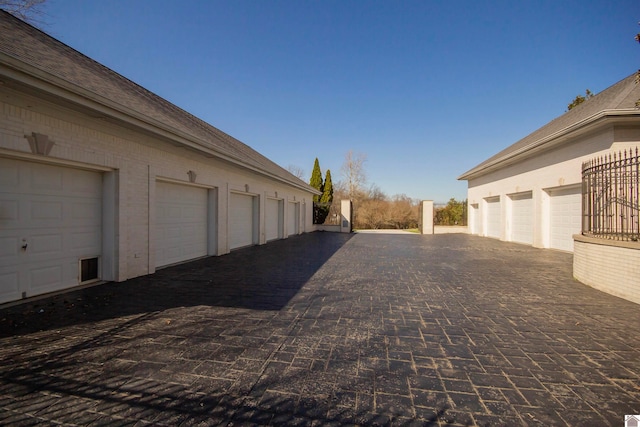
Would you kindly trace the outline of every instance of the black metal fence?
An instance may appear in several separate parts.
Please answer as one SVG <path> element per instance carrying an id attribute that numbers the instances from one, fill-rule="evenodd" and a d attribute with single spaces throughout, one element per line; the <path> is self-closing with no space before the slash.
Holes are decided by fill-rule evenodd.
<path id="1" fill-rule="evenodd" d="M 582 224 L 582 234 L 588 236 L 614 240 L 629 241 L 638 241 L 640 237 L 640 184 L 640 157 L 637 149 L 602 156 L 583 163 L 582 172 L 583 219 Z"/>

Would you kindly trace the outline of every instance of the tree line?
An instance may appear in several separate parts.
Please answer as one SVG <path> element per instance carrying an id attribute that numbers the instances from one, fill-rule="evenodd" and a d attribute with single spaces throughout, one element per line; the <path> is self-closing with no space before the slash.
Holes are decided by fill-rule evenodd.
<path id="1" fill-rule="evenodd" d="M 367 186 L 367 182 L 365 169 L 366 155 L 349 151 L 341 168 L 341 180 L 333 183 L 330 170 L 326 171 L 324 178 L 320 166 L 319 159 L 315 159 L 313 169 L 309 183 L 312 187 L 317 189 L 323 193 L 314 197 L 314 224 L 336 225 L 340 224 L 340 201 L 346 199 L 353 201 L 353 227 L 357 229 L 417 229 L 419 221 L 419 208 L 420 200 L 411 198 L 405 194 L 386 195 L 375 183 Z M 458 201 L 454 197 L 445 205 L 437 206 L 434 210 L 434 221 L 436 225 L 466 225 L 466 213 L 467 205 L 466 201 Z M 291 165 L 288 170 L 300 177 L 303 173 L 301 169 Z"/>

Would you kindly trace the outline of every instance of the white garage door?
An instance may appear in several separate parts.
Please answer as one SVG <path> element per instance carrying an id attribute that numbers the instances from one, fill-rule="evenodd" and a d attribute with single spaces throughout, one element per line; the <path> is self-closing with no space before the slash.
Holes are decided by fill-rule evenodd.
<path id="1" fill-rule="evenodd" d="M 164 266 L 208 255 L 207 254 L 207 189 L 158 181 L 156 187 L 156 267 Z"/>
<path id="2" fill-rule="evenodd" d="M 84 277 L 85 281 L 99 278 L 99 259 L 102 243 L 102 173 L 50 165 L 0 158 L 0 302 L 5 302 L 75 286 L 81 282 L 79 265 L 81 259 L 92 258 L 83 264 L 94 272 Z"/>
<path id="3" fill-rule="evenodd" d="M 237 193 L 231 193 L 229 207 L 229 243 L 230 249 L 234 249 L 252 245 L 257 243 L 254 236 L 256 235 L 255 228 L 257 213 L 255 207 L 255 199 L 253 196 Z"/>
<path id="4" fill-rule="evenodd" d="M 491 237 L 500 238 L 501 232 L 501 208 L 500 201 L 499 197 L 494 198 L 486 199 L 486 214 L 485 218 L 486 224 L 486 236 Z"/>
<path id="5" fill-rule="evenodd" d="M 572 235 L 581 233 L 581 207 L 582 199 L 580 186 L 571 188 L 559 189 L 549 191 L 550 199 L 550 247 L 568 251 L 573 251 L 573 240 Z"/>
<path id="6" fill-rule="evenodd" d="M 295 202 L 289 202 L 288 223 L 288 234 L 289 236 L 293 235 L 298 234 L 299 230 L 299 203 Z"/>
<path id="7" fill-rule="evenodd" d="M 515 242 L 530 244 L 533 244 L 533 204 L 532 193 L 526 193 L 510 196 L 512 204 L 511 229 L 511 240 Z"/>
<path id="8" fill-rule="evenodd" d="M 266 240 L 268 241 L 282 238 L 283 219 L 282 206 L 282 201 L 277 199 L 266 199 L 265 224 L 266 222 Z"/>

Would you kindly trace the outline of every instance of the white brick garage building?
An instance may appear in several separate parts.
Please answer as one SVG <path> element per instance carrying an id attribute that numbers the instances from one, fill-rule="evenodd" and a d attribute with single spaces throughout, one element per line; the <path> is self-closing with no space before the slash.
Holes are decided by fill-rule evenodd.
<path id="1" fill-rule="evenodd" d="M 459 179 L 468 181 L 469 227 L 472 234 L 528 244 L 538 247 L 574 251 L 573 235 L 581 232 L 581 163 L 599 155 L 638 146 L 640 142 L 640 111 L 634 104 L 640 97 L 640 85 L 636 84 L 634 74 L 612 86 L 461 175 Z"/>
<path id="2" fill-rule="evenodd" d="M 0 11 L 0 303 L 101 280 L 121 281 L 154 272 L 159 267 L 208 255 L 222 255 L 233 249 L 311 231 L 312 200 L 315 190 L 251 148 L 63 44 L 6 13 Z"/>

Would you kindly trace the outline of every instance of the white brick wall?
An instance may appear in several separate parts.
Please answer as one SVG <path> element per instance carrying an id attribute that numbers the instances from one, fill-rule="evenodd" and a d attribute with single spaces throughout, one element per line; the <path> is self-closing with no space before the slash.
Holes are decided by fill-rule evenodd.
<path id="1" fill-rule="evenodd" d="M 248 185 L 251 193 L 261 195 L 278 193 L 279 198 L 297 201 L 307 211 L 299 216 L 305 219 L 304 232 L 313 231 L 311 194 L 228 163 L 206 157 L 145 134 L 124 128 L 105 120 L 62 108 L 58 106 L 11 90 L 0 86 L 0 156 L 36 160 L 24 136 L 33 132 L 46 134 L 55 144 L 49 156 L 37 156 L 38 161 L 83 167 L 88 169 L 116 171 L 117 177 L 115 244 L 115 280 L 120 281 L 154 272 L 154 237 L 150 231 L 154 229 L 154 186 L 157 178 L 189 184 L 188 171 L 192 170 L 197 173 L 196 185 L 218 189 L 218 254 L 227 253 L 227 193 L 230 188 L 244 188 Z M 264 197 L 260 197 L 261 224 L 264 224 Z"/>
<path id="2" fill-rule="evenodd" d="M 583 162 L 616 150 L 639 146 L 640 130 L 612 127 L 591 134 L 583 135 L 553 149 L 535 155 L 519 162 L 508 165 L 479 177 L 469 180 L 468 185 L 468 205 L 478 205 L 478 209 L 472 212 L 482 217 L 478 224 L 483 224 L 483 218 L 487 216 L 485 199 L 499 195 L 501 202 L 501 240 L 512 240 L 509 205 L 510 195 L 531 191 L 534 205 L 533 240 L 533 247 L 550 248 L 550 215 L 548 190 L 563 188 L 574 185 L 578 186 L 582 183 L 581 168 Z M 487 235 L 487 230 L 474 230 L 473 234 Z"/>
<path id="3" fill-rule="evenodd" d="M 635 248 L 618 247 L 606 244 L 597 244 L 576 240 L 574 244 L 574 258 L 573 267 L 575 279 L 585 284 L 608 293 L 636 303 L 640 304 L 640 244 Z"/>

